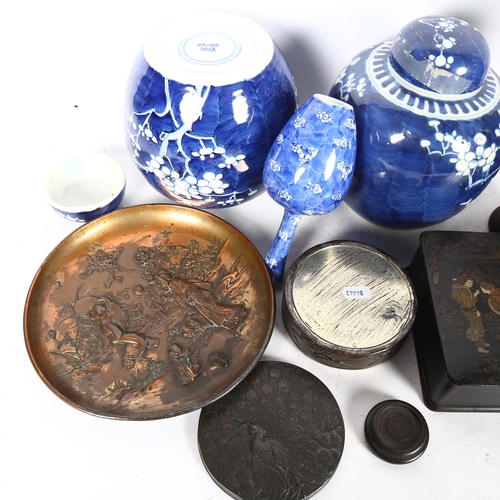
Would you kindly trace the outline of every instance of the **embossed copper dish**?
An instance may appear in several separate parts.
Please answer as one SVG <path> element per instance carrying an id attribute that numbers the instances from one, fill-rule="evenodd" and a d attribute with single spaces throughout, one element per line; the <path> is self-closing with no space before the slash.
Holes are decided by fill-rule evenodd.
<path id="1" fill-rule="evenodd" d="M 216 400 L 234 388 L 254 367 L 265 350 L 274 325 L 275 305 L 273 289 L 263 260 L 255 248 L 243 234 L 220 218 L 194 208 L 159 204 L 132 207 L 113 212 L 80 227 L 58 245 L 47 258 L 35 276 L 27 297 L 24 318 L 25 340 L 30 357 L 39 375 L 54 393 L 75 408 L 97 416 L 119 419 L 142 420 L 170 417 L 200 408 Z"/>

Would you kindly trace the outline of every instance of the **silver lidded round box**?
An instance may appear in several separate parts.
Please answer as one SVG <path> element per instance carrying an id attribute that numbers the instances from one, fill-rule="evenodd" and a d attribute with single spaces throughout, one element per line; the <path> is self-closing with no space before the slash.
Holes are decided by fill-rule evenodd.
<path id="1" fill-rule="evenodd" d="M 340 368 L 351 369 L 366 368 L 385 361 L 394 355 L 411 329 L 415 318 L 417 304 L 414 288 L 405 271 L 392 257 L 370 245 L 348 240 L 339 240 L 318 245 L 308 250 L 293 263 L 286 278 L 283 299 L 283 316 L 285 325 L 292 339 L 305 354 L 322 363 Z"/>

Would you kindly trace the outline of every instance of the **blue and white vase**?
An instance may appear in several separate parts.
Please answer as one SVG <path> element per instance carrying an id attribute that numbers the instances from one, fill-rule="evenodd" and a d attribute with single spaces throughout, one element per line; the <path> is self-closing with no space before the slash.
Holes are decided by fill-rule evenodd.
<path id="1" fill-rule="evenodd" d="M 262 189 L 262 169 L 269 148 L 283 126 L 297 108 L 297 92 L 291 72 L 282 54 L 269 35 L 257 24 L 241 16 L 222 12 L 201 12 L 176 18 L 157 29 L 147 41 L 131 75 L 127 103 L 127 140 L 129 149 L 141 172 L 152 186 L 172 200 L 188 205 L 204 208 L 224 207 L 243 202 Z"/>
<path id="2" fill-rule="evenodd" d="M 272 146 L 265 162 L 263 180 L 268 193 L 272 199 L 282 206 L 285 210 L 282 222 L 265 260 L 273 282 L 282 282 L 286 260 L 298 223 L 303 215 L 321 215 L 331 212 L 343 201 L 351 183 L 356 153 L 356 126 L 353 108 L 342 101 L 320 94 L 316 94 L 306 101 L 285 125 Z"/>
<path id="3" fill-rule="evenodd" d="M 396 229 L 409 229 L 437 224 L 457 214 L 471 203 L 485 188 L 500 168 L 500 155 L 496 155 L 500 144 L 499 79 L 490 68 L 489 48 L 483 36 L 467 22 L 456 18 L 424 17 L 409 23 L 400 32 L 394 41 L 388 41 L 367 49 L 355 57 L 343 70 L 329 94 L 351 104 L 355 110 L 358 134 L 358 147 L 355 173 L 346 203 L 364 218 L 379 225 Z"/>

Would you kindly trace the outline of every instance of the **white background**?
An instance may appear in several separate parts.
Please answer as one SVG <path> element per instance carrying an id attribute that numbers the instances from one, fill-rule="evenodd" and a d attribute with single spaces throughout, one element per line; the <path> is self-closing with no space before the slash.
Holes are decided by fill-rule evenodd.
<path id="1" fill-rule="evenodd" d="M 297 83 L 301 103 L 315 92 L 327 93 L 343 66 L 365 47 L 393 38 L 404 24 L 423 15 L 450 15 L 467 20 L 481 31 L 491 46 L 492 68 L 500 70 L 500 4 L 495 0 L 420 0 L 416 2 L 353 0 L 342 2 L 274 0 L 230 1 L 98 1 L 74 2 L 29 0 L 10 3 L 0 18 L 1 82 L 0 132 L 2 195 L 1 285 L 0 438 L 0 497 L 6 500 L 22 498 L 81 499 L 229 499 L 207 474 L 199 456 L 196 437 L 199 411 L 170 419 L 147 422 L 114 421 L 86 415 L 59 400 L 41 381 L 29 361 L 24 343 L 22 320 L 25 297 L 32 279 L 47 254 L 79 225 L 62 219 L 45 203 L 41 188 L 46 172 L 57 162 L 79 153 L 105 153 L 123 163 L 129 184 L 123 206 L 168 201 L 148 185 L 132 162 L 125 145 L 123 95 L 131 64 L 150 31 L 172 16 L 199 9 L 227 10 L 247 16 L 265 28 L 285 54 Z M 500 498 L 500 413 L 433 413 L 423 405 L 412 337 L 392 360 L 367 370 L 348 371 L 327 367 L 308 358 L 291 342 L 281 320 L 281 287 L 276 288 L 277 310 L 275 330 L 263 359 L 287 361 L 309 370 L 326 383 L 338 401 L 345 420 L 346 438 L 344 453 L 336 474 L 315 499 L 403 498 L 470 499 Z M 363 433 L 364 418 L 373 405 L 387 398 L 403 399 L 423 412 L 430 429 L 430 444 L 424 455 L 413 464 L 398 466 L 380 461 L 368 448 Z M 407 266 L 417 248 L 420 231 L 388 231 L 365 222 L 345 205 L 328 215 L 302 219 L 287 265 L 313 245 L 335 239 L 352 239 L 377 246 Z M 283 212 L 265 193 L 246 204 L 214 212 L 241 230 L 264 256 L 270 246 Z M 464 213 L 432 229 L 486 231 L 489 214 L 500 202 L 500 176 Z"/>

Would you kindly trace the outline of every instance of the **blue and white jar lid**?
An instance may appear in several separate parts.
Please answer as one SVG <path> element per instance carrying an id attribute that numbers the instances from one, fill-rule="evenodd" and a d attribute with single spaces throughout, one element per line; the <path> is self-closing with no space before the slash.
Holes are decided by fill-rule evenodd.
<path id="1" fill-rule="evenodd" d="M 270 62 L 274 53 L 274 44 L 268 33 L 256 23 L 244 17 L 227 12 L 208 11 L 189 14 L 172 19 L 154 31 L 146 42 L 144 48 L 144 57 L 151 67 L 169 79 L 184 83 L 219 86 L 227 85 L 253 78 L 261 73 Z"/>
<path id="2" fill-rule="evenodd" d="M 481 87 L 475 92 L 457 95 L 451 94 L 441 94 L 428 90 L 420 88 L 401 77 L 393 68 L 390 57 L 394 42 L 384 42 L 373 49 L 369 55 L 366 65 L 366 70 L 369 81 L 379 94 L 398 107 L 422 116 L 438 119 L 472 119 L 483 116 L 496 108 L 500 99 L 500 86 L 498 78 L 495 73 L 489 71 Z M 358 93 L 363 93 L 367 82 L 358 83 Z"/>
<path id="3" fill-rule="evenodd" d="M 480 32 L 466 21 L 451 17 L 425 17 L 414 20 L 403 27 L 394 41 L 391 49 L 390 60 L 392 66 L 396 73 L 416 87 L 443 95 L 460 95 L 478 91 L 482 86 L 488 74 L 490 65 L 490 54 L 487 42 Z"/>

